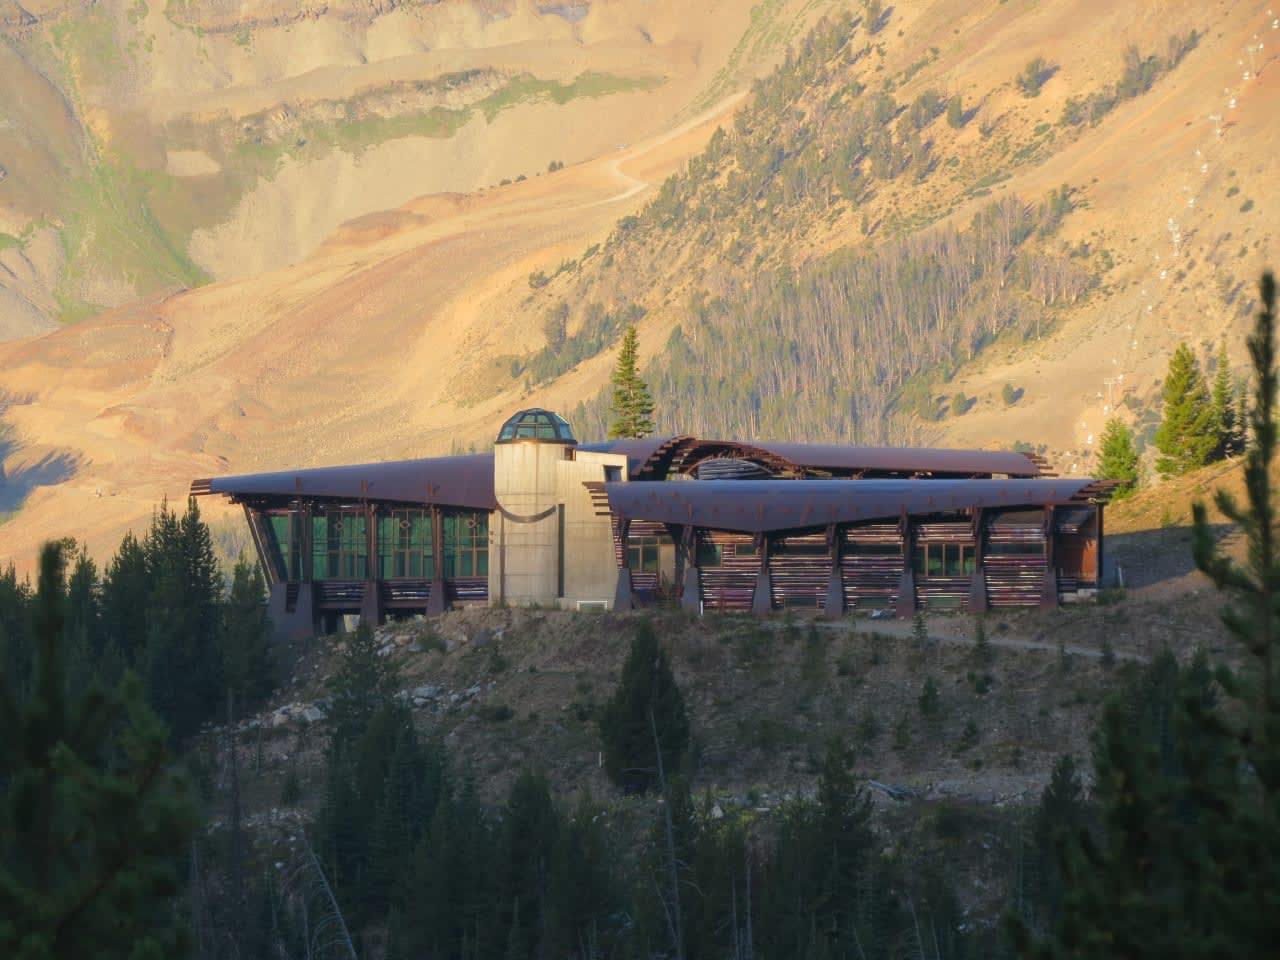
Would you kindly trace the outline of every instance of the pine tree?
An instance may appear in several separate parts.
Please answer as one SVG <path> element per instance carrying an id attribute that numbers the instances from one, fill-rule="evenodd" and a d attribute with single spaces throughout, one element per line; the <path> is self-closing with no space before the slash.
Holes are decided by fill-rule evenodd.
<path id="1" fill-rule="evenodd" d="M 1198 362 L 1186 343 L 1179 345 L 1171 358 L 1162 394 L 1164 418 L 1155 435 L 1155 443 L 1161 455 L 1157 459 L 1156 468 L 1163 476 L 1180 475 L 1208 463 L 1218 443 L 1218 428 L 1209 392 Z"/>
<path id="2" fill-rule="evenodd" d="M 648 436 L 653 432 L 653 401 L 646 383 L 640 378 L 637 367 L 638 359 L 638 335 L 634 325 L 629 325 L 624 335 L 616 366 L 612 376 L 613 396 L 610 411 L 611 424 L 609 430 L 609 439 L 636 439 Z"/>
<path id="3" fill-rule="evenodd" d="M 504 813 L 500 849 L 501 890 L 498 902 L 503 909 L 499 920 L 507 935 L 507 958 L 525 958 L 549 954 L 549 945 L 544 939 L 550 932 L 550 919 L 547 902 L 553 856 L 561 828 L 560 817 L 552 802 L 546 779 L 540 775 L 527 771 L 520 775 L 512 786 Z"/>
<path id="4" fill-rule="evenodd" d="M 197 730 L 202 723 L 220 714 L 225 700 L 221 666 L 221 601 L 223 582 L 213 549 L 211 533 L 201 519 L 196 501 L 191 497 L 181 518 L 163 502 L 142 545 L 149 584 L 145 609 L 146 649 L 139 666 L 144 676 L 149 701 L 169 725 L 175 737 L 181 740 Z"/>
<path id="5" fill-rule="evenodd" d="M 398 669 L 390 658 L 379 656 L 377 643 L 370 627 L 362 622 L 353 633 L 343 638 L 336 669 L 327 682 L 332 701 L 326 720 L 330 735 L 330 750 L 340 752 L 352 746 L 363 737 L 374 716 L 384 707 L 391 705 L 400 683 Z"/>
<path id="6" fill-rule="evenodd" d="M 1103 479 L 1111 479 L 1121 481 L 1113 494 L 1113 500 L 1129 496 L 1136 489 L 1138 477 L 1138 455 L 1132 433 L 1120 418 L 1112 418 L 1107 423 L 1101 440 L 1098 476 Z"/>
<path id="7" fill-rule="evenodd" d="M 674 678 L 666 652 L 659 646 L 652 622 L 646 619 L 640 621 L 623 668 L 617 689 L 602 711 L 599 725 L 604 746 L 606 771 L 611 781 L 629 791 L 644 791 L 657 784 L 658 776 L 654 728 L 661 746 L 663 764 L 668 776 L 675 776 L 689 741 L 689 725 L 682 696 Z"/>
<path id="8" fill-rule="evenodd" d="M 1234 384 L 1226 351 L 1225 341 L 1221 341 L 1217 352 L 1215 374 L 1211 397 L 1213 420 L 1217 433 L 1217 444 L 1213 457 L 1217 459 L 1238 455 L 1241 451 L 1240 436 L 1235 403 Z"/>
<path id="9" fill-rule="evenodd" d="M 149 594 L 152 582 L 147 567 L 147 556 L 141 544 L 132 532 L 126 532 L 116 553 L 106 568 L 102 586 L 102 627 L 106 642 L 115 646 L 129 666 L 137 667 L 147 638 L 146 617 Z"/>
<path id="10" fill-rule="evenodd" d="M 1048 937 L 1033 946 L 1025 926 L 1012 925 L 1020 954 L 1049 958 L 1263 957 L 1272 955 L 1280 934 L 1275 892 L 1280 889 L 1280 706 L 1275 677 L 1280 644 L 1280 550 L 1270 473 L 1276 445 L 1275 284 L 1269 273 L 1262 280 L 1262 309 L 1248 347 L 1256 376 L 1250 421 L 1255 438 L 1245 462 L 1246 505 L 1222 491 L 1214 499 L 1219 510 L 1241 530 L 1248 545 L 1243 566 L 1221 554 L 1202 503 L 1194 504 L 1193 551 L 1196 564 L 1237 601 L 1223 611 L 1223 622 L 1244 648 L 1244 664 L 1237 672 L 1220 665 L 1215 671 L 1202 651 L 1184 668 L 1166 650 L 1106 708 L 1094 739 L 1094 781 L 1101 819 L 1098 831 L 1078 831 L 1056 858 L 1065 878 L 1061 918 Z"/>
<path id="11" fill-rule="evenodd" d="M 0 678 L 0 848 L 0 955 L 31 960 L 51 958 L 176 958 L 188 956 L 168 903 L 178 886 L 177 869 L 196 821 L 185 781 L 170 767 L 166 732 L 155 714 L 143 703 L 141 686 L 131 673 L 109 692 L 94 684 L 84 693 L 69 696 L 66 688 L 63 637 L 65 599 L 60 547 L 48 544 L 42 552 L 35 608 L 36 657 L 30 692 L 24 696 L 13 691 L 11 677 Z"/>
<path id="12" fill-rule="evenodd" d="M 234 567 L 231 587 L 223 609 L 222 639 L 220 644 L 224 683 L 233 691 L 242 712 L 249 712 L 263 701 L 275 687 L 275 670 L 271 646 L 271 628 L 267 615 L 265 582 L 259 565 L 241 556 Z"/>

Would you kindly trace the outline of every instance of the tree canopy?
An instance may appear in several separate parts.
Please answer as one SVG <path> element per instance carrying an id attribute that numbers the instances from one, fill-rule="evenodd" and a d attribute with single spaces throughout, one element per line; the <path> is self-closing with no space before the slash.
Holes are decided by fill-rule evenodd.
<path id="1" fill-rule="evenodd" d="M 654 429 L 653 416 L 653 401 L 647 385 L 639 375 L 637 367 L 638 335 L 634 325 L 629 325 L 624 335 L 617 363 L 612 376 L 613 396 L 610 410 L 611 422 L 608 435 L 612 439 L 637 439 L 651 435 Z"/>
<path id="2" fill-rule="evenodd" d="M 606 773 L 613 782 L 630 790 L 644 791 L 658 782 L 658 760 L 654 741 L 660 742 L 663 766 L 669 777 L 677 771 L 689 741 L 689 724 L 682 695 L 677 685 L 666 653 L 659 644 L 651 621 L 645 619 L 640 622 L 623 667 L 618 687 L 600 715 L 600 731 L 604 745 Z"/>
<path id="3" fill-rule="evenodd" d="M 1112 418 L 1108 422 L 1101 440 L 1098 473 L 1099 478 L 1121 481 L 1113 495 L 1114 499 L 1126 497 L 1136 488 L 1138 479 L 1138 453 L 1131 430 L 1118 418 Z"/>
<path id="4" fill-rule="evenodd" d="M 1155 434 L 1155 444 L 1160 454 L 1156 462 L 1156 470 L 1163 475 L 1179 475 L 1204 465 L 1210 460 L 1219 443 L 1219 434 L 1208 387 L 1197 360 L 1190 347 L 1182 342 L 1172 355 L 1162 393 L 1163 405 L 1163 420 Z"/>
<path id="5" fill-rule="evenodd" d="M 79 695 L 67 691 L 63 632 L 66 602 L 61 547 L 50 543 L 42 551 L 34 614 L 35 657 L 29 692 L 17 692 L 7 674 L 0 683 L 0 844 L 0 954 L 22 960 L 92 957 L 135 960 L 186 957 L 186 948 L 166 903 L 178 888 L 177 866 L 194 825 L 194 810 L 185 781 L 171 766 L 164 726 L 143 700 L 142 685 L 131 672 L 110 690 L 93 683 Z"/>

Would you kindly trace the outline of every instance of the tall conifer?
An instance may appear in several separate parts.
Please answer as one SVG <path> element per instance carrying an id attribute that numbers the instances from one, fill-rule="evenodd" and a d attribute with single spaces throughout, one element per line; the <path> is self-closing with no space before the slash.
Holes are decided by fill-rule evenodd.
<path id="1" fill-rule="evenodd" d="M 1196 564 L 1237 601 L 1222 612 L 1223 622 L 1244 648 L 1239 671 L 1221 666 L 1214 672 L 1202 652 L 1183 668 L 1168 651 L 1158 656 L 1129 688 L 1107 706 L 1094 737 L 1095 791 L 1101 822 L 1097 831 L 1080 830 L 1057 854 L 1066 882 L 1061 916 L 1048 937 L 1033 945 L 1026 925 L 1012 924 L 1019 954 L 1048 958 L 1260 957 L 1273 955 L 1280 933 L 1275 891 L 1280 890 L 1280 699 L 1275 668 L 1280 656 L 1280 545 L 1277 541 L 1277 510 L 1269 476 L 1276 447 L 1275 283 L 1269 273 L 1262 280 L 1262 310 L 1248 345 L 1256 378 L 1250 419 L 1254 438 L 1245 465 L 1246 504 L 1220 490 L 1215 506 L 1245 535 L 1247 560 L 1241 565 L 1222 554 L 1202 503 L 1194 504 L 1193 550 Z"/>
<path id="2" fill-rule="evenodd" d="M 1225 340 L 1220 345 L 1216 356 L 1216 366 L 1211 398 L 1213 413 L 1213 422 L 1217 431 L 1218 443 L 1214 455 L 1215 460 L 1236 455 L 1241 452 L 1240 426 L 1237 421 L 1238 412 L 1235 403 L 1234 384 L 1226 351 Z"/>
<path id="3" fill-rule="evenodd" d="M 652 622 L 641 620 L 622 670 L 617 690 L 603 709 L 600 720 L 600 731 L 604 745 L 606 773 L 613 782 L 629 790 L 643 791 L 658 783 L 658 765 L 654 744 L 655 734 L 661 745 L 663 765 L 669 777 L 677 772 L 689 739 L 689 724 L 681 693 L 675 681 L 666 652 L 659 646 Z"/>
<path id="4" fill-rule="evenodd" d="M 1208 387 L 1195 356 L 1184 342 L 1178 346 L 1171 358 L 1163 390 L 1163 420 L 1155 434 L 1155 443 L 1160 454 L 1155 464 L 1161 475 L 1180 475 L 1208 463 L 1218 445 L 1219 435 Z"/>
<path id="5" fill-rule="evenodd" d="M 1112 499 L 1118 499 L 1129 495 L 1136 488 L 1138 477 L 1138 455 L 1131 431 L 1119 418 L 1112 418 L 1107 424 L 1101 441 L 1098 474 L 1099 478 L 1119 480 L 1120 484 L 1115 491 Z"/>
<path id="6" fill-rule="evenodd" d="M 131 673 L 110 691 L 93 683 L 85 693 L 67 693 L 63 630 L 65 602 L 60 547 L 48 544 L 42 553 L 35 611 L 36 662 L 29 694 L 16 694 L 9 676 L 0 679 L 0 854 L 0 955 L 35 960 L 46 958 L 175 958 L 187 956 L 167 902 L 178 886 L 177 868 L 194 824 L 194 811 L 184 781 L 171 769 L 163 725 L 143 701 L 141 686 Z"/>
<path id="7" fill-rule="evenodd" d="M 616 366 L 612 376 L 613 396 L 610 409 L 611 423 L 609 430 L 609 439 L 638 439 L 651 435 L 654 429 L 653 415 L 653 401 L 648 387 L 638 374 L 638 335 L 634 325 L 629 325 L 624 335 Z"/>

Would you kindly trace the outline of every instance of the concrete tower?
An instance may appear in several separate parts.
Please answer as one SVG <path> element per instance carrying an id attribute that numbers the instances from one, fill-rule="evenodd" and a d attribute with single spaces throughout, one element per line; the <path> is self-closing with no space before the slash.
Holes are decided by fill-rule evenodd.
<path id="1" fill-rule="evenodd" d="M 563 592 L 563 506 L 559 489 L 560 473 L 565 462 L 571 460 L 577 443 L 567 422 L 551 411 L 535 408 L 518 411 L 501 428 L 494 450 L 494 487 L 498 508 L 491 530 L 489 601 L 519 604 L 556 603 Z"/>

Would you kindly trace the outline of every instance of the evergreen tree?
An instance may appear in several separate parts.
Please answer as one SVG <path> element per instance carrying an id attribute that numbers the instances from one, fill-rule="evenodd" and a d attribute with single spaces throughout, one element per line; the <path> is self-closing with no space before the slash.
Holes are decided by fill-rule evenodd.
<path id="1" fill-rule="evenodd" d="M 629 791 L 645 791 L 658 783 L 655 737 L 661 746 L 662 763 L 669 778 L 677 772 L 689 741 L 689 725 L 682 696 L 674 678 L 666 652 L 659 646 L 652 622 L 645 618 L 639 622 L 615 692 L 601 712 L 600 731 L 604 746 L 606 771 L 611 781 Z"/>
<path id="2" fill-rule="evenodd" d="M 1262 280 L 1262 310 L 1248 346 L 1256 377 L 1251 419 L 1254 438 L 1245 465 L 1246 506 L 1224 492 L 1214 497 L 1217 508 L 1243 532 L 1248 547 L 1244 566 L 1222 556 L 1201 503 L 1194 506 L 1193 548 L 1197 566 L 1237 600 L 1223 612 L 1224 623 L 1245 649 L 1244 666 L 1236 673 L 1222 666 L 1213 672 L 1203 652 L 1183 669 L 1168 652 L 1156 658 L 1139 679 L 1107 706 L 1095 737 L 1094 768 L 1101 823 L 1096 834 L 1080 830 L 1059 858 L 1067 890 L 1060 919 L 1048 937 L 1035 945 L 1035 955 L 1048 958 L 1131 957 L 1259 957 L 1271 955 L 1280 939 L 1280 913 L 1275 908 L 1280 882 L 1280 707 L 1275 678 L 1280 628 L 1280 549 L 1276 544 L 1277 516 L 1269 478 L 1276 444 L 1275 284 L 1269 273 Z M 1030 946 L 1026 928 L 1014 925 L 1022 953 Z"/>
<path id="3" fill-rule="evenodd" d="M 584 959 L 603 955 L 602 942 L 613 935 L 612 924 L 619 907 L 613 866 L 615 862 L 605 825 L 604 811 L 593 803 L 589 794 L 583 794 L 572 814 L 561 821 L 553 855 L 548 897 L 553 937 L 552 947 L 558 956 L 578 955 Z"/>
<path id="4" fill-rule="evenodd" d="M 1237 422 L 1237 408 L 1235 402 L 1235 386 L 1226 352 L 1225 341 L 1221 341 L 1217 352 L 1215 374 L 1211 397 L 1213 412 L 1213 421 L 1216 426 L 1218 442 L 1214 454 L 1214 460 L 1237 455 L 1244 449 L 1241 439 L 1241 424 Z"/>
<path id="5" fill-rule="evenodd" d="M 393 703 L 400 682 L 398 670 L 391 659 L 379 655 L 377 643 L 370 627 L 362 622 L 353 633 L 344 637 L 336 668 L 327 682 L 332 701 L 327 717 L 331 752 L 343 752 L 363 737 L 371 720 L 380 709 Z"/>
<path id="6" fill-rule="evenodd" d="M 13 690 L 10 676 L 0 679 L 0 821 L 0 954 L 28 960 L 51 958 L 179 958 L 188 955 L 168 903 L 178 887 L 177 868 L 195 820 L 185 781 L 170 768 L 165 728 L 143 701 L 141 686 L 131 673 L 109 692 L 94 684 L 84 693 L 68 696 L 63 634 L 65 601 L 60 547 L 48 544 L 41 554 L 39 585 L 35 600 L 35 663 L 30 692 L 25 696 Z"/>
<path id="7" fill-rule="evenodd" d="M 864 788 L 858 785 L 849 770 L 850 754 L 842 742 L 832 741 L 825 750 L 816 798 L 791 801 L 783 810 L 767 884 L 762 884 L 757 928 L 761 956 L 851 958 L 887 954 L 891 951 L 877 949 L 886 916 L 887 884 L 875 882 L 881 867 L 875 854 L 870 822 L 871 804 Z"/>
<path id="8" fill-rule="evenodd" d="M 653 402 L 647 384 L 640 378 L 637 367 L 638 357 L 638 336 L 634 323 L 626 329 L 612 379 L 613 393 L 610 411 L 611 424 L 609 430 L 609 439 L 636 439 L 648 436 L 653 432 Z"/>
<path id="9" fill-rule="evenodd" d="M 32 593 L 29 580 L 19 581 L 14 567 L 11 563 L 6 572 L 0 575 L 0 677 L 9 677 L 9 682 L 16 685 L 15 694 L 23 693 L 33 665 L 31 631 Z"/>
<path id="10" fill-rule="evenodd" d="M 233 691 L 242 712 L 248 712 L 263 702 L 275 687 L 275 669 L 271 647 L 271 627 L 267 615 L 265 582 L 259 565 L 241 556 L 234 567 L 230 591 L 223 609 L 221 652 L 224 683 Z"/>
<path id="11" fill-rule="evenodd" d="M 106 568 L 102 586 L 102 629 L 106 643 L 114 645 L 128 666 L 138 666 L 147 636 L 146 618 L 152 581 L 148 571 L 147 554 L 138 540 L 131 531 L 125 534 L 116 553 Z"/>
<path id="12" fill-rule="evenodd" d="M 1184 343 L 1178 346 L 1171 358 L 1162 393 L 1164 418 L 1155 435 L 1155 443 L 1160 454 L 1155 467 L 1163 476 L 1179 475 L 1202 466 L 1208 462 L 1218 444 L 1218 426 L 1208 388 L 1197 360 L 1189 347 Z"/>
<path id="13" fill-rule="evenodd" d="M 174 736 L 181 739 L 193 733 L 205 721 L 220 714 L 225 700 L 221 666 L 221 605 L 223 581 L 216 561 L 209 529 L 202 521 L 194 497 L 180 518 L 163 502 L 142 545 L 149 584 L 146 605 L 146 647 L 144 661 L 139 664 L 144 676 L 150 703 L 169 724 Z"/>
<path id="14" fill-rule="evenodd" d="M 1121 482 L 1113 494 L 1113 499 L 1120 499 L 1128 496 L 1136 489 L 1138 477 L 1138 455 L 1132 433 L 1119 417 L 1108 420 L 1101 440 L 1098 476 L 1103 479 L 1113 479 Z"/>
<path id="15" fill-rule="evenodd" d="M 550 954 L 551 915 L 547 901 L 553 858 L 561 827 L 560 818 L 552 802 L 545 777 L 526 771 L 518 777 L 512 787 L 504 813 L 500 846 L 501 889 L 498 901 L 500 909 L 499 924 L 506 932 L 507 958 L 526 958 Z"/>

